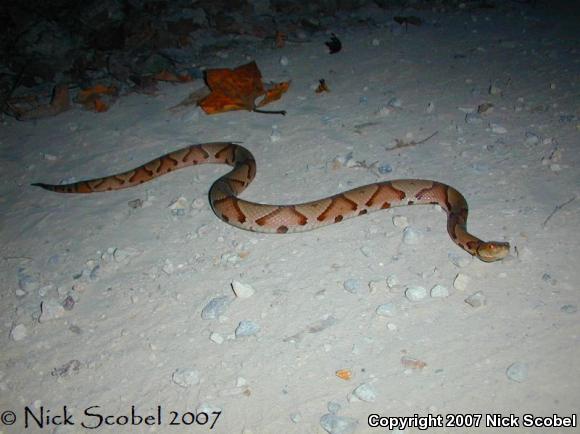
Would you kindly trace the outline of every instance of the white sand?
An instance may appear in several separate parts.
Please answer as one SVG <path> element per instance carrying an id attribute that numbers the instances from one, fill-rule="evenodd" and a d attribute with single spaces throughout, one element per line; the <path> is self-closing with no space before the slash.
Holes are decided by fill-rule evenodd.
<path id="1" fill-rule="evenodd" d="M 324 433 L 319 421 L 331 400 L 343 406 L 336 414 L 359 420 L 357 432 L 388 432 L 367 427 L 367 415 L 402 416 L 461 413 L 516 415 L 572 415 L 580 402 L 579 250 L 580 198 L 567 204 L 542 225 L 558 205 L 578 196 L 580 152 L 580 56 L 573 18 L 539 9 L 509 14 L 493 11 L 437 15 L 420 13 L 426 24 L 393 35 L 388 27 L 334 29 L 343 42 L 343 51 L 327 55 L 322 34 L 309 43 L 290 45 L 281 50 L 232 50 L 226 59 L 209 59 L 210 64 L 233 67 L 255 58 L 266 80 L 293 80 L 288 94 L 267 108 L 288 110 L 286 118 L 240 111 L 210 117 L 194 107 L 176 114 L 167 110 L 201 85 L 161 86 L 158 96 L 132 95 L 120 99 L 107 113 L 95 114 L 76 109 L 54 118 L 25 123 L 6 119 L 0 129 L 0 319 L 0 411 L 13 410 L 19 420 L 0 432 L 88 432 L 79 423 L 96 424 L 82 411 L 98 404 L 105 415 L 129 415 L 133 404 L 141 415 L 164 413 L 161 426 L 114 427 L 107 432 L 208 432 L 206 427 L 169 426 L 171 412 L 194 412 L 204 403 L 222 410 L 213 433 Z M 78 180 L 123 171 L 164 153 L 194 143 L 230 140 L 242 142 L 257 156 L 258 176 L 243 197 L 267 203 L 302 202 L 382 179 L 431 178 L 453 185 L 465 195 L 471 208 L 469 229 L 480 238 L 511 241 L 518 254 L 493 265 L 474 260 L 452 243 L 445 229 L 445 215 L 433 207 L 396 208 L 303 234 L 265 235 L 239 231 L 216 218 L 207 204 L 207 189 L 226 167 L 206 166 L 187 169 L 136 188 L 106 194 L 60 195 L 29 186 L 31 182 L 58 182 L 73 176 Z M 233 295 L 230 285 L 235 280 L 254 287 L 254 296 L 234 300 L 220 320 L 202 320 L 200 311 L 214 296 Z M 60 414 L 64 405 L 73 410 L 76 427 L 24 428 L 24 408 Z M 434 287 L 438 283 L 451 290 L 449 297 L 409 302 L 403 294 L 406 286 Z M 351 152 L 355 161 L 392 165 L 393 172 L 383 175 L 363 168 L 333 167 L 333 160 Z M 391 218 L 402 214 L 422 236 L 418 245 L 406 245 Z M 40 307 L 63 302 L 70 294 L 76 302 L 72 310 L 56 313 L 57 318 L 39 323 Z M 349 402 L 347 396 L 361 383 L 369 383 L 376 394 L 375 402 Z M 172 381 L 174 371 L 197 369 L 201 382 L 184 388 Z M 465 123 L 466 112 L 487 101 L 495 106 L 479 123 Z M 261 327 L 256 336 L 235 338 L 233 333 L 241 320 L 252 320 Z M 172 216 L 168 206 L 181 195 L 195 205 L 181 217 Z M 516 361 L 528 367 L 520 383 L 507 377 L 506 369 Z M 397 139 L 416 142 L 437 131 L 437 135 L 425 143 L 387 152 Z M 127 250 L 129 259 L 118 263 L 106 255 L 107 249 Z M 487 304 L 474 308 L 463 301 L 480 290 Z M 427 363 L 421 370 L 402 366 L 403 355 Z M 377 316 L 376 307 L 389 302 L 395 306 L 392 317 Z M 470 278 L 463 292 L 452 287 L 459 271 Z M 312 89 L 324 77 L 332 92 L 318 96 Z M 355 295 L 342 287 L 349 278 L 361 282 Z M 353 379 L 345 381 L 334 375 L 338 369 L 351 369 Z M 384 279 L 394 273 L 401 285 L 388 290 Z M 378 113 L 393 98 L 398 98 L 402 106 Z M 71 361 L 78 370 L 51 374 Z M 140 197 L 146 204 L 133 210 L 126 203 Z M 469 260 L 459 269 L 447 255 Z M 99 265 L 92 278 L 76 276 Z M 535 431 L 539 432 L 580 432 L 575 428 Z M 492 132 L 492 124 L 505 128 L 505 133 Z M 526 140 L 526 133 L 536 134 L 540 141 Z M 288 57 L 288 67 L 280 66 L 280 56 Z M 281 138 L 270 139 L 275 124 Z M 492 83 L 502 94 L 488 94 Z M 426 113 L 428 102 L 434 102 L 434 112 Z M 486 431 L 484 419 L 474 432 Z M 450 427 L 439 432 L 465 432 Z"/>

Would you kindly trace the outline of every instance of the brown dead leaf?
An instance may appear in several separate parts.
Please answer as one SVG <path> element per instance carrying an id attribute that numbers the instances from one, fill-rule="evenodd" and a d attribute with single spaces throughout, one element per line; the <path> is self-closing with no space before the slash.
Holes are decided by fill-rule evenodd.
<path id="1" fill-rule="evenodd" d="M 198 103 L 207 114 L 214 114 L 234 110 L 239 110 L 243 109 L 256 112 L 279 114 L 285 115 L 286 111 L 264 111 L 257 108 L 276 100 L 288 89 L 290 82 L 285 82 L 271 85 L 269 89 L 265 88 L 261 80 L 261 73 L 254 61 L 246 64 L 233 69 L 224 68 L 216 69 L 210 69 L 206 71 L 206 82 L 211 91 L 210 95 L 202 99 Z M 261 95 L 265 97 L 256 106 L 256 101 Z"/>
<path id="2" fill-rule="evenodd" d="M 45 117 L 54 116 L 67 110 L 70 108 L 70 100 L 68 86 L 63 84 L 54 87 L 50 103 L 46 105 L 39 106 L 34 98 L 33 100 L 35 107 L 28 109 L 19 108 L 9 103 L 9 105 L 17 119 L 22 120 L 31 120 Z"/>
<path id="3" fill-rule="evenodd" d="M 320 79 L 319 82 L 319 84 L 316 90 L 314 91 L 317 93 L 330 92 L 330 90 L 327 85 L 324 79 Z"/>
<path id="4" fill-rule="evenodd" d="M 102 97 L 105 96 L 115 97 L 118 93 L 116 86 L 107 86 L 100 84 L 82 90 L 77 95 L 76 101 L 84 106 L 86 109 L 97 112 L 103 112 L 109 110 L 109 104 L 104 101 Z"/>
<path id="5" fill-rule="evenodd" d="M 287 37 L 286 33 L 280 31 L 276 31 L 275 38 L 275 47 L 278 48 L 283 48 L 285 45 Z"/>

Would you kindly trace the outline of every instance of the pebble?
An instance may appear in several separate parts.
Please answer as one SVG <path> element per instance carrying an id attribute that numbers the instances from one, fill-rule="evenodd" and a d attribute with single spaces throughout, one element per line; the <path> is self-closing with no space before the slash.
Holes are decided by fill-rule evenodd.
<path id="1" fill-rule="evenodd" d="M 387 323 L 386 326 L 389 331 L 393 332 L 398 330 L 398 326 L 396 324 L 392 323 Z"/>
<path id="2" fill-rule="evenodd" d="M 40 288 L 40 283 L 38 279 L 31 275 L 26 274 L 22 274 L 19 278 L 18 283 L 19 288 L 24 291 L 29 292 L 34 291 Z"/>
<path id="3" fill-rule="evenodd" d="M 238 281 L 233 281 L 231 284 L 233 291 L 238 298 L 248 298 L 254 295 L 255 291 L 253 287 L 251 285 L 242 283 Z"/>
<path id="4" fill-rule="evenodd" d="M 507 129 L 499 124 L 491 123 L 490 126 L 492 132 L 496 134 L 505 134 L 507 133 Z"/>
<path id="5" fill-rule="evenodd" d="M 394 288 L 400 284 L 400 282 L 398 278 L 395 274 L 390 274 L 392 275 L 388 275 L 386 280 L 387 286 L 391 289 L 393 289 Z"/>
<path id="6" fill-rule="evenodd" d="M 491 95 L 501 95 L 503 91 L 501 91 L 503 90 L 494 84 L 491 84 L 488 89 L 488 93 Z"/>
<path id="7" fill-rule="evenodd" d="M 170 202 L 169 209 L 171 210 L 171 214 L 175 216 L 181 216 L 185 215 L 186 212 L 188 207 L 188 202 L 186 198 L 182 196 Z"/>
<path id="8" fill-rule="evenodd" d="M 338 414 L 338 413 L 342 408 L 341 404 L 339 402 L 335 401 L 329 401 L 327 404 L 327 408 L 329 412 L 329 413 L 334 414 Z"/>
<path id="9" fill-rule="evenodd" d="M 540 137 L 537 135 L 531 132 L 526 132 L 525 135 L 524 143 L 529 146 L 534 146 L 539 144 L 540 142 Z"/>
<path id="10" fill-rule="evenodd" d="M 352 393 L 352 397 L 353 396 L 365 402 L 374 402 L 376 399 L 376 393 L 373 387 L 368 383 L 363 383 L 356 388 Z"/>
<path id="11" fill-rule="evenodd" d="M 321 417 L 320 422 L 321 427 L 329 434 L 350 434 L 354 433 L 357 428 L 359 422 L 355 419 L 350 417 L 339 416 L 334 414 L 326 414 Z"/>
<path id="12" fill-rule="evenodd" d="M 133 209 L 138 209 L 143 207 L 143 200 L 139 198 L 138 198 L 136 199 L 135 199 L 128 201 L 128 206 Z"/>
<path id="13" fill-rule="evenodd" d="M 377 315 L 381 316 L 385 316 L 389 317 L 394 315 L 396 312 L 396 307 L 394 303 L 385 303 L 378 306 L 375 311 Z"/>
<path id="14" fill-rule="evenodd" d="M 465 123 L 468 124 L 480 124 L 484 121 L 479 113 L 472 112 L 474 113 L 467 113 L 465 117 Z"/>
<path id="15" fill-rule="evenodd" d="M 527 364 L 520 362 L 515 362 L 506 369 L 506 373 L 507 377 L 511 380 L 519 383 L 523 382 L 527 379 L 528 375 L 528 368 Z"/>
<path id="16" fill-rule="evenodd" d="M 260 326 L 252 321 L 246 320 L 242 320 L 236 328 L 235 333 L 236 338 L 245 337 L 254 335 L 260 331 Z"/>
<path id="17" fill-rule="evenodd" d="M 198 371 L 194 369 L 188 368 L 178 368 L 172 375 L 172 381 L 176 384 L 184 388 L 190 387 L 196 385 L 200 383 L 200 375 Z"/>
<path id="18" fill-rule="evenodd" d="M 403 242 L 408 245 L 416 245 L 420 243 L 423 237 L 423 232 L 410 226 L 409 226 L 404 229 L 403 234 Z"/>
<path id="19" fill-rule="evenodd" d="M 371 293 L 383 292 L 388 290 L 388 287 L 385 280 L 383 279 L 379 279 L 381 280 L 374 280 L 370 281 L 368 285 Z"/>
<path id="20" fill-rule="evenodd" d="M 427 297 L 427 292 L 425 288 L 421 286 L 411 286 L 406 288 L 405 292 L 405 296 L 408 300 L 413 301 L 418 301 L 423 299 Z"/>
<path id="21" fill-rule="evenodd" d="M 485 305 L 486 303 L 486 298 L 482 291 L 477 291 L 468 297 L 464 300 L 467 304 L 475 308 L 477 308 Z"/>
<path id="22" fill-rule="evenodd" d="M 409 226 L 409 222 L 407 216 L 396 215 L 392 217 L 393 226 L 403 229 Z"/>
<path id="23" fill-rule="evenodd" d="M 563 305 L 560 309 L 562 312 L 570 314 L 576 313 L 578 311 L 578 307 L 576 305 L 572 304 L 565 304 L 567 305 Z"/>
<path id="24" fill-rule="evenodd" d="M 380 40 L 377 38 L 373 38 L 372 42 L 371 40 L 371 45 L 375 47 L 378 47 L 380 44 Z"/>
<path id="25" fill-rule="evenodd" d="M 130 247 L 124 249 L 116 248 L 114 249 L 113 254 L 113 258 L 115 262 L 124 263 L 128 262 L 131 258 L 140 254 L 141 253 L 138 249 Z"/>
<path id="26" fill-rule="evenodd" d="M 350 278 L 343 282 L 343 286 L 346 291 L 355 294 L 359 293 L 362 288 L 362 281 L 359 279 L 354 278 Z"/>
<path id="27" fill-rule="evenodd" d="M 435 103 L 431 101 L 432 102 L 428 102 L 427 107 L 426 105 L 425 112 L 428 114 L 432 114 L 435 110 Z"/>
<path id="28" fill-rule="evenodd" d="M 175 271 L 175 267 L 172 262 L 168 259 L 165 259 L 164 264 L 162 267 L 162 271 L 168 275 L 170 275 Z"/>
<path id="29" fill-rule="evenodd" d="M 469 276 L 463 273 L 458 273 L 455 278 L 453 283 L 453 287 L 460 291 L 466 291 L 470 283 L 471 279 Z"/>
<path id="30" fill-rule="evenodd" d="M 393 111 L 394 109 L 390 107 L 386 106 L 381 106 L 376 112 L 375 114 L 379 117 L 386 117 L 390 115 Z"/>
<path id="31" fill-rule="evenodd" d="M 281 138 L 281 134 L 277 126 L 278 125 L 273 125 L 271 131 L 270 137 L 270 141 L 273 143 L 278 142 Z"/>
<path id="32" fill-rule="evenodd" d="M 216 297 L 210 300 L 206 306 L 202 310 L 201 315 L 202 319 L 207 320 L 217 319 L 224 314 L 232 301 L 231 297 L 225 296 L 219 296 L 221 297 Z"/>
<path id="33" fill-rule="evenodd" d="M 400 99 L 395 97 L 393 97 L 387 102 L 387 106 L 394 108 L 400 108 L 402 107 L 402 103 Z"/>
<path id="34" fill-rule="evenodd" d="M 392 172 L 393 169 L 391 165 L 387 163 L 384 163 L 378 166 L 378 170 L 380 174 L 386 174 Z"/>
<path id="35" fill-rule="evenodd" d="M 288 58 L 286 56 L 282 56 L 279 61 L 282 66 L 288 66 L 289 62 Z"/>
<path id="36" fill-rule="evenodd" d="M 13 341 L 19 341 L 25 338 L 28 334 L 26 326 L 21 323 L 12 328 L 12 329 L 10 333 L 10 336 Z"/>
<path id="37" fill-rule="evenodd" d="M 62 317 L 65 313 L 65 309 L 57 300 L 53 299 L 49 299 L 41 303 L 41 314 L 39 318 L 39 322 L 43 323 L 50 320 Z"/>
<path id="38" fill-rule="evenodd" d="M 428 365 L 425 361 L 413 357 L 407 356 L 402 356 L 401 359 L 401 363 L 405 368 L 418 370 L 422 369 Z"/>
<path id="39" fill-rule="evenodd" d="M 198 198 L 197 198 L 193 200 L 192 205 L 193 208 L 199 210 L 203 209 L 206 205 L 207 203 L 206 199 Z"/>
<path id="40" fill-rule="evenodd" d="M 289 417 L 292 422 L 295 423 L 299 423 L 302 419 L 301 413 L 299 412 L 293 412 L 295 413 L 291 413 Z"/>
<path id="41" fill-rule="evenodd" d="M 210 340 L 215 343 L 220 344 L 221 344 L 224 342 L 224 338 L 221 334 L 214 332 L 213 331 L 210 335 Z"/>
<path id="42" fill-rule="evenodd" d="M 471 256 L 463 255 L 455 253 L 448 253 L 448 259 L 449 259 L 451 263 L 460 268 L 462 268 L 468 265 L 472 262 L 473 257 Z"/>
<path id="43" fill-rule="evenodd" d="M 437 284 L 431 288 L 430 292 L 430 296 L 433 298 L 444 298 L 449 296 L 449 290 L 445 286 L 438 284 Z"/>

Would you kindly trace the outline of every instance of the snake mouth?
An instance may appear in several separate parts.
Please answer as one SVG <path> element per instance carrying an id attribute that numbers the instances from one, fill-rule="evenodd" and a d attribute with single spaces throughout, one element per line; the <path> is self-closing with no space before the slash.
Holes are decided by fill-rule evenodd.
<path id="1" fill-rule="evenodd" d="M 484 242 L 479 245 L 477 249 L 476 256 L 481 260 L 485 262 L 492 262 L 504 259 L 509 253 L 510 249 L 509 243 L 505 242 L 497 242 L 494 241 L 490 242 Z"/>

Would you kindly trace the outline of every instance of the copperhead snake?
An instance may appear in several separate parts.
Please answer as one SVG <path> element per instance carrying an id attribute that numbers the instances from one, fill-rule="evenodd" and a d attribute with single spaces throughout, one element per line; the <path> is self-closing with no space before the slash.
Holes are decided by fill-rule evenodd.
<path id="1" fill-rule="evenodd" d="M 273 205 L 256 203 L 237 198 L 256 176 L 256 165 L 254 157 L 246 148 L 234 143 L 222 142 L 192 145 L 166 154 L 127 172 L 100 178 L 59 185 L 39 183 L 32 184 L 48 190 L 61 193 L 90 193 L 122 189 L 138 185 L 181 168 L 201 164 L 226 164 L 233 167 L 231 171 L 215 181 L 209 191 L 209 200 L 214 213 L 225 222 L 239 228 L 255 232 L 280 234 L 307 231 L 342 221 L 349 218 L 392 207 L 421 204 L 437 204 L 447 213 L 447 230 L 453 242 L 470 254 L 485 262 L 501 260 L 509 254 L 509 242 L 485 242 L 469 233 L 466 228 L 468 205 L 462 194 L 452 187 L 436 181 L 413 179 L 391 180 L 366 185 L 325 198 L 301 204 Z"/>

